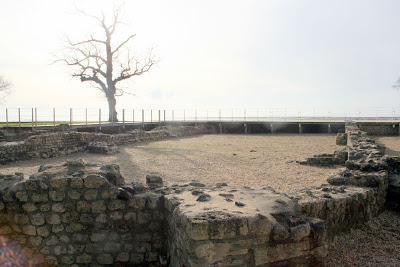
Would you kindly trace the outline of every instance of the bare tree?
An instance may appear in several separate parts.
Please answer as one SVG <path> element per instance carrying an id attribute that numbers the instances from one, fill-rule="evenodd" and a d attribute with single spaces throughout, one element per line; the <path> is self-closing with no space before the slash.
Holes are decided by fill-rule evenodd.
<path id="1" fill-rule="evenodd" d="M 11 87 L 11 83 L 6 80 L 1 76 L 0 77 L 0 96 L 3 96 L 10 92 Z"/>
<path id="2" fill-rule="evenodd" d="M 122 41 L 114 46 L 113 41 L 113 37 L 117 28 L 121 23 L 120 18 L 120 9 L 114 9 L 114 12 L 110 24 L 103 13 L 100 17 L 91 15 L 79 10 L 79 12 L 95 21 L 101 29 L 104 35 L 100 39 L 91 35 L 85 40 L 77 42 L 73 42 L 68 38 L 66 41 L 67 45 L 66 49 L 67 53 L 62 58 L 56 61 L 62 61 L 67 65 L 75 68 L 75 72 L 71 76 L 79 78 L 81 82 L 89 82 L 102 91 L 107 99 L 109 108 L 109 121 L 117 121 L 116 102 L 116 97 L 127 93 L 119 85 L 119 83 L 126 80 L 143 74 L 149 71 L 155 63 L 151 50 L 145 59 L 140 60 L 131 55 L 129 47 L 129 43 L 135 36 L 135 34 L 130 34 Z M 125 52 L 121 52 L 124 48 Z"/>

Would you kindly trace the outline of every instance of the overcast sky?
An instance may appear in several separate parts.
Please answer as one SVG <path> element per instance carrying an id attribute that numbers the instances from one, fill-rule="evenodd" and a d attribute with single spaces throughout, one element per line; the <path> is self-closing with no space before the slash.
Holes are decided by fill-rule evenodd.
<path id="1" fill-rule="evenodd" d="M 130 32 L 137 34 L 131 45 L 138 55 L 144 55 L 152 46 L 160 62 L 152 71 L 125 84 L 134 95 L 128 95 L 118 98 L 118 108 L 220 108 L 282 108 L 345 111 L 399 108 L 400 92 L 391 87 L 400 75 L 400 0 L 256 0 L 252 1 L 214 0 L 162 0 L 132 1 L 125 2 L 122 14 L 125 22 L 119 29 L 117 40 Z M 91 20 L 75 13 L 74 3 L 91 14 L 110 13 L 113 1 L 105 0 L 82 1 L 62 0 L 2 0 L 0 12 L 1 39 L 0 46 L 0 74 L 12 81 L 14 92 L 0 105 L 12 107 L 106 107 L 106 102 L 102 93 L 79 81 L 71 78 L 71 69 L 59 64 L 50 64 L 55 56 L 63 47 L 63 36 L 67 35 L 74 40 L 80 40 L 91 34 L 102 36 Z"/>

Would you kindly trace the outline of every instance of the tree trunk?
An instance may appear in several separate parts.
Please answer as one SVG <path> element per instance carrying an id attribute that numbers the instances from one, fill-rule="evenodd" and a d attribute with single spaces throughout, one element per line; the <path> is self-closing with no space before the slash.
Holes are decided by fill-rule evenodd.
<path id="1" fill-rule="evenodd" d="M 114 95 L 107 97 L 109 110 L 109 117 L 108 121 L 111 122 L 118 122 L 118 120 L 116 108 L 116 100 Z"/>

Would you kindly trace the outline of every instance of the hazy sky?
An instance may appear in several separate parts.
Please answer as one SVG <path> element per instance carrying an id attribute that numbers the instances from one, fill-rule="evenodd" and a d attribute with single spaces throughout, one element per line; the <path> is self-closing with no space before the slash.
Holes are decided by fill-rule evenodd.
<path id="1" fill-rule="evenodd" d="M 118 99 L 118 107 L 175 108 L 280 108 L 329 110 L 333 111 L 399 108 L 400 93 L 391 87 L 400 75 L 400 1 L 396 0 L 257 0 L 252 1 L 214 0 L 189 1 L 185 0 L 144 0 L 138 1 L 126 1 L 123 11 L 124 24 L 119 29 L 119 38 L 129 33 L 138 34 L 131 45 L 138 55 L 144 55 L 152 46 L 159 60 L 158 65 L 150 72 L 125 84 L 135 95 L 126 95 Z M 99 14 L 102 10 L 107 14 L 112 8 L 112 1 L 106 0 L 81 1 L 59 0 L 2 0 L 0 12 L 1 39 L 0 46 L 0 74 L 11 80 L 14 86 L 14 91 L 1 106 L 18 107 L 103 107 L 107 104 L 101 92 L 70 77 L 71 69 L 62 65 L 51 65 L 54 55 L 63 48 L 63 36 L 68 35 L 74 40 L 79 40 L 92 33 L 97 35 L 101 34 L 91 20 L 76 14 L 74 4 L 90 13 Z"/>

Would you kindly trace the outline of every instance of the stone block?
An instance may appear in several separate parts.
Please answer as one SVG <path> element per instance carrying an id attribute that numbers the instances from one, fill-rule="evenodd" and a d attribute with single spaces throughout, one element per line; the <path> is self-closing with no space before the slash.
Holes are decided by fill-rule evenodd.
<path id="1" fill-rule="evenodd" d="M 87 188 L 98 189 L 107 183 L 107 180 L 103 177 L 99 175 L 89 175 L 83 179 L 84 183 L 84 187 Z"/>
<path id="2" fill-rule="evenodd" d="M 56 214 L 51 214 L 46 216 L 46 221 L 47 223 L 53 225 L 62 223 L 61 222 L 61 220 L 60 215 Z"/>
<path id="3" fill-rule="evenodd" d="M 93 189 L 89 190 L 86 190 L 84 193 L 84 198 L 87 200 L 96 200 L 97 198 L 98 193 L 97 190 Z"/>
<path id="4" fill-rule="evenodd" d="M 112 264 L 113 263 L 113 259 L 112 255 L 108 254 L 102 254 L 98 256 L 97 257 L 97 262 L 100 264 L 104 265 L 108 264 Z"/>
<path id="5" fill-rule="evenodd" d="M 37 232 L 36 234 L 36 227 L 32 225 L 26 225 L 22 227 L 22 230 L 24 234 L 31 236 L 36 236 Z"/>
<path id="6" fill-rule="evenodd" d="M 60 190 L 65 189 L 68 185 L 68 179 L 66 178 L 52 178 L 54 179 L 50 179 L 50 186 L 55 189 Z"/>
<path id="7" fill-rule="evenodd" d="M 33 225 L 38 226 L 43 225 L 45 223 L 45 219 L 43 214 L 39 213 L 34 213 L 36 214 L 31 214 L 30 216 L 30 220 Z"/>
<path id="8" fill-rule="evenodd" d="M 65 197 L 65 192 L 56 190 L 51 190 L 53 191 L 49 191 L 49 195 L 51 200 L 53 201 L 60 202 L 58 201 L 63 201 Z"/>
<path id="9" fill-rule="evenodd" d="M 76 256 L 76 263 L 81 264 L 90 264 L 92 261 L 92 256 L 91 256 L 87 254 L 84 254 Z"/>

